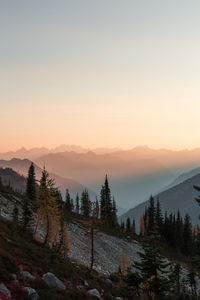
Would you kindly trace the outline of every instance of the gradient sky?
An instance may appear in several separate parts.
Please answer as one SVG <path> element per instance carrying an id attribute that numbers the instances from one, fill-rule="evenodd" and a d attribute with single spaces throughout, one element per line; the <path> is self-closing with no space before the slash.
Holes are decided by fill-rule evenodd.
<path id="1" fill-rule="evenodd" d="M 200 1 L 170 0 L 165 1 L 143 0 L 33 0 L 0 0 L 0 152 L 21 147 L 45 146 L 52 147 L 61 144 L 78 144 L 89 147 L 101 146 L 130 148 L 140 144 L 158 148 L 162 147 L 175 149 L 200 147 Z"/>

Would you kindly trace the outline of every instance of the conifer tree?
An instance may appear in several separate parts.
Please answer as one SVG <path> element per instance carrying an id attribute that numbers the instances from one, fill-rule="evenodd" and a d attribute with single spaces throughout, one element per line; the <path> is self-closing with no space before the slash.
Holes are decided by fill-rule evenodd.
<path id="1" fill-rule="evenodd" d="M 71 197 L 70 206 L 71 211 L 74 211 L 74 203 L 72 198 Z"/>
<path id="2" fill-rule="evenodd" d="M 145 233 L 145 227 L 144 218 L 142 217 L 140 217 L 140 236 L 143 237 L 144 237 Z"/>
<path id="3" fill-rule="evenodd" d="M 93 206 L 95 206 L 94 211 L 94 217 L 98 219 L 99 217 L 99 211 L 100 211 L 98 198 L 96 197 L 95 205 Z"/>
<path id="4" fill-rule="evenodd" d="M 106 220 L 106 208 L 105 193 L 105 189 L 104 184 L 101 189 L 100 202 L 100 217 L 103 222 Z"/>
<path id="5" fill-rule="evenodd" d="M 63 209 L 65 202 L 63 200 L 62 195 L 58 188 L 54 188 L 52 191 L 52 192 L 56 198 L 57 199 L 57 203 L 60 210 Z"/>
<path id="6" fill-rule="evenodd" d="M 76 206 L 75 210 L 78 215 L 80 211 L 79 197 L 78 193 L 76 196 Z"/>
<path id="7" fill-rule="evenodd" d="M 30 167 L 28 172 L 28 176 L 26 190 L 26 194 L 22 202 L 22 216 L 21 221 L 20 221 L 23 232 L 30 231 L 32 234 L 33 232 L 34 216 L 33 212 L 36 211 L 37 207 L 37 201 L 36 203 L 37 198 L 36 193 L 36 187 L 35 170 L 33 162 Z"/>
<path id="8" fill-rule="evenodd" d="M 100 217 L 103 222 L 107 225 L 114 227 L 117 225 L 117 211 L 116 206 L 115 199 L 112 200 L 111 193 L 110 189 L 107 175 L 106 174 L 105 182 L 103 186 L 102 185 L 100 200 Z"/>
<path id="9" fill-rule="evenodd" d="M 136 233 L 135 220 L 133 217 L 131 229 L 131 232 L 134 236 Z"/>
<path id="10" fill-rule="evenodd" d="M 163 218 L 161 208 L 159 199 L 157 199 L 155 214 L 155 221 L 156 225 L 159 229 L 159 233 L 162 234 L 163 226 Z"/>
<path id="11" fill-rule="evenodd" d="M 113 198 L 112 205 L 112 217 L 113 227 L 116 227 L 118 225 L 117 212 L 117 208 L 114 196 Z"/>
<path id="12" fill-rule="evenodd" d="M 27 184 L 26 190 L 26 194 L 28 198 L 29 199 L 31 200 L 33 205 L 36 205 L 36 197 L 37 199 L 36 190 L 36 181 L 35 172 L 35 168 L 33 163 L 31 163 L 28 173 Z"/>
<path id="13" fill-rule="evenodd" d="M 125 225 L 123 221 L 121 221 L 121 225 L 120 226 L 121 232 L 124 232 L 125 228 Z"/>
<path id="14" fill-rule="evenodd" d="M 170 286 L 170 281 L 168 277 L 168 273 L 167 268 L 170 263 L 167 263 L 162 255 L 162 248 L 160 245 L 160 236 L 156 228 L 154 231 L 150 233 L 150 235 L 146 237 L 143 244 L 143 248 L 144 252 L 140 252 L 138 253 L 141 259 L 141 262 L 135 262 L 134 267 L 140 271 L 142 282 L 144 283 L 143 290 L 145 293 L 149 295 L 150 299 L 163 299 L 166 294 L 169 290 Z"/>
<path id="15" fill-rule="evenodd" d="M 149 205 L 147 213 L 148 219 L 148 226 L 146 227 L 147 229 L 148 234 L 150 232 L 154 229 L 155 223 L 155 208 L 154 199 L 151 195 L 149 202 Z"/>
<path id="16" fill-rule="evenodd" d="M 71 197 L 68 189 L 66 189 L 66 195 L 65 200 L 66 198 L 65 203 L 65 207 L 70 213 L 72 209 L 71 204 Z"/>
<path id="17" fill-rule="evenodd" d="M 189 215 L 187 213 L 185 216 L 183 228 L 183 244 L 182 249 L 183 253 L 187 255 L 191 254 L 192 248 L 192 227 Z"/>
<path id="18" fill-rule="evenodd" d="M 130 219 L 128 216 L 126 223 L 126 232 L 129 233 L 130 233 L 131 228 L 131 224 Z"/>
<path id="19" fill-rule="evenodd" d="M 69 249 L 69 245 L 68 230 L 66 223 L 65 224 L 64 220 L 62 216 L 60 219 L 60 227 L 57 239 L 56 252 L 61 254 L 64 259 L 66 259 L 68 254 Z"/>
<path id="20" fill-rule="evenodd" d="M 32 206 L 29 199 L 26 197 L 24 197 L 22 201 L 22 216 L 20 222 L 22 228 L 22 232 L 30 231 L 28 232 L 33 233 L 33 229 L 34 219 Z"/>
<path id="21" fill-rule="evenodd" d="M 92 204 L 90 200 L 88 191 L 86 190 L 85 189 L 82 193 L 81 198 L 81 211 L 83 215 L 87 217 L 90 216 L 91 212 L 91 206 Z"/>
<path id="22" fill-rule="evenodd" d="M 179 250 L 181 250 L 183 246 L 183 223 L 182 219 L 180 215 L 180 211 L 178 210 L 177 214 L 176 223 L 176 229 L 175 227 L 176 233 L 175 232 L 176 240 L 176 248 Z"/>
<path id="23" fill-rule="evenodd" d="M 44 245 L 49 245 L 53 244 L 56 237 L 59 225 L 60 212 L 56 196 L 55 198 L 54 182 L 49 176 L 49 175 L 45 168 L 44 167 L 42 174 L 42 176 L 40 180 L 39 193 L 38 210 L 38 214 L 40 217 L 43 225 L 43 229 L 45 234 L 44 239 Z"/>

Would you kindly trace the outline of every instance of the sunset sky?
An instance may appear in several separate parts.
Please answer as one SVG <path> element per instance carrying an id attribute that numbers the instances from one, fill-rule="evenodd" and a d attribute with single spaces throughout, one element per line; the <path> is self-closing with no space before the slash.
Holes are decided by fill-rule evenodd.
<path id="1" fill-rule="evenodd" d="M 90 148 L 100 146 L 129 148 L 139 145 L 148 145 L 155 148 L 171 148 L 175 149 L 200 147 L 200 1 L 170 0 L 165 1 L 143 0 L 41 0 L 1 0 L 0 6 L 0 152 L 11 150 L 24 146 L 28 148 L 38 146 L 54 147 L 60 144 L 78 144 Z"/>

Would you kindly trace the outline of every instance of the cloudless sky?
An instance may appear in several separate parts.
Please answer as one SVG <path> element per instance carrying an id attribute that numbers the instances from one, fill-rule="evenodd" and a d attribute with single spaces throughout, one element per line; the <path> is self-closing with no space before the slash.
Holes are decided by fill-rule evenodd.
<path id="1" fill-rule="evenodd" d="M 128 148 L 145 144 L 157 148 L 191 148 L 200 146 L 200 1 L 172 0 L 163 1 L 159 0 L 55 0 L 0 0 L 0 152 L 21 147 L 45 146 L 52 147 L 61 144 L 78 144 L 89 147 L 103 146 Z"/>

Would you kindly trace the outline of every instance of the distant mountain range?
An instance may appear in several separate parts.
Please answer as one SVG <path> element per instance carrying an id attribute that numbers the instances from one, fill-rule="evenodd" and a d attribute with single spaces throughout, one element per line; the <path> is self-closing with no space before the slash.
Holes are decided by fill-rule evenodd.
<path id="1" fill-rule="evenodd" d="M 178 177 L 178 179 L 173 183 L 177 184 L 160 193 L 154 196 L 155 200 L 159 199 L 161 205 L 163 216 L 166 210 L 168 214 L 172 213 L 176 213 L 179 209 L 181 214 L 184 217 L 187 212 L 190 216 L 193 224 L 199 224 L 200 208 L 195 199 L 200 193 L 194 189 L 194 185 L 200 186 L 200 168 L 198 168 L 193 170 Z M 120 217 L 120 220 L 126 221 L 128 217 L 135 218 L 137 225 L 137 229 L 139 224 L 139 219 L 144 213 L 145 209 L 148 205 L 148 201 L 146 201 L 141 204 L 131 209 Z M 189 178 L 190 175 L 194 175 L 193 176 Z"/>
<path id="2" fill-rule="evenodd" d="M 18 158 L 22 159 L 26 158 L 35 162 L 41 168 L 45 165 L 48 171 L 61 177 L 56 179 L 57 185 L 63 187 L 62 181 L 66 178 L 72 178 L 66 183 L 73 187 L 73 183 L 69 183 L 70 180 L 81 185 L 96 191 L 98 196 L 106 174 L 108 174 L 111 190 L 114 195 L 118 205 L 126 210 L 133 207 L 142 202 L 150 196 L 164 190 L 163 187 L 170 187 L 172 182 L 181 174 L 199 166 L 200 164 L 200 148 L 189 150 L 174 151 L 165 149 L 154 150 L 146 146 L 136 147 L 130 150 L 123 150 L 116 148 L 97 148 L 91 151 L 89 149 L 74 145 L 62 145 L 54 149 L 40 148 L 34 148 L 30 150 L 23 148 L 15 152 L 11 152 L 0 154 L 0 158 L 5 159 Z M 181 178 L 176 181 L 176 185 L 179 180 L 184 180 Z M 191 175 L 182 175 L 186 177 Z"/>
<path id="3" fill-rule="evenodd" d="M 54 153 L 67 152 L 86 153 L 89 151 L 92 151 L 88 148 L 86 148 L 76 145 L 64 145 L 64 144 L 52 149 L 50 149 L 43 147 L 37 148 L 33 148 L 29 150 L 23 147 L 19 149 L 16 151 L 11 151 L 3 153 L 0 153 L 0 159 L 3 159 L 8 160 L 13 158 L 28 159 L 32 160 L 40 157 L 47 154 Z M 103 148 L 98 148 L 91 150 L 94 152 L 98 154 L 111 153 L 112 153 L 119 150 L 119 148 L 105 148 L 101 147 Z"/>

